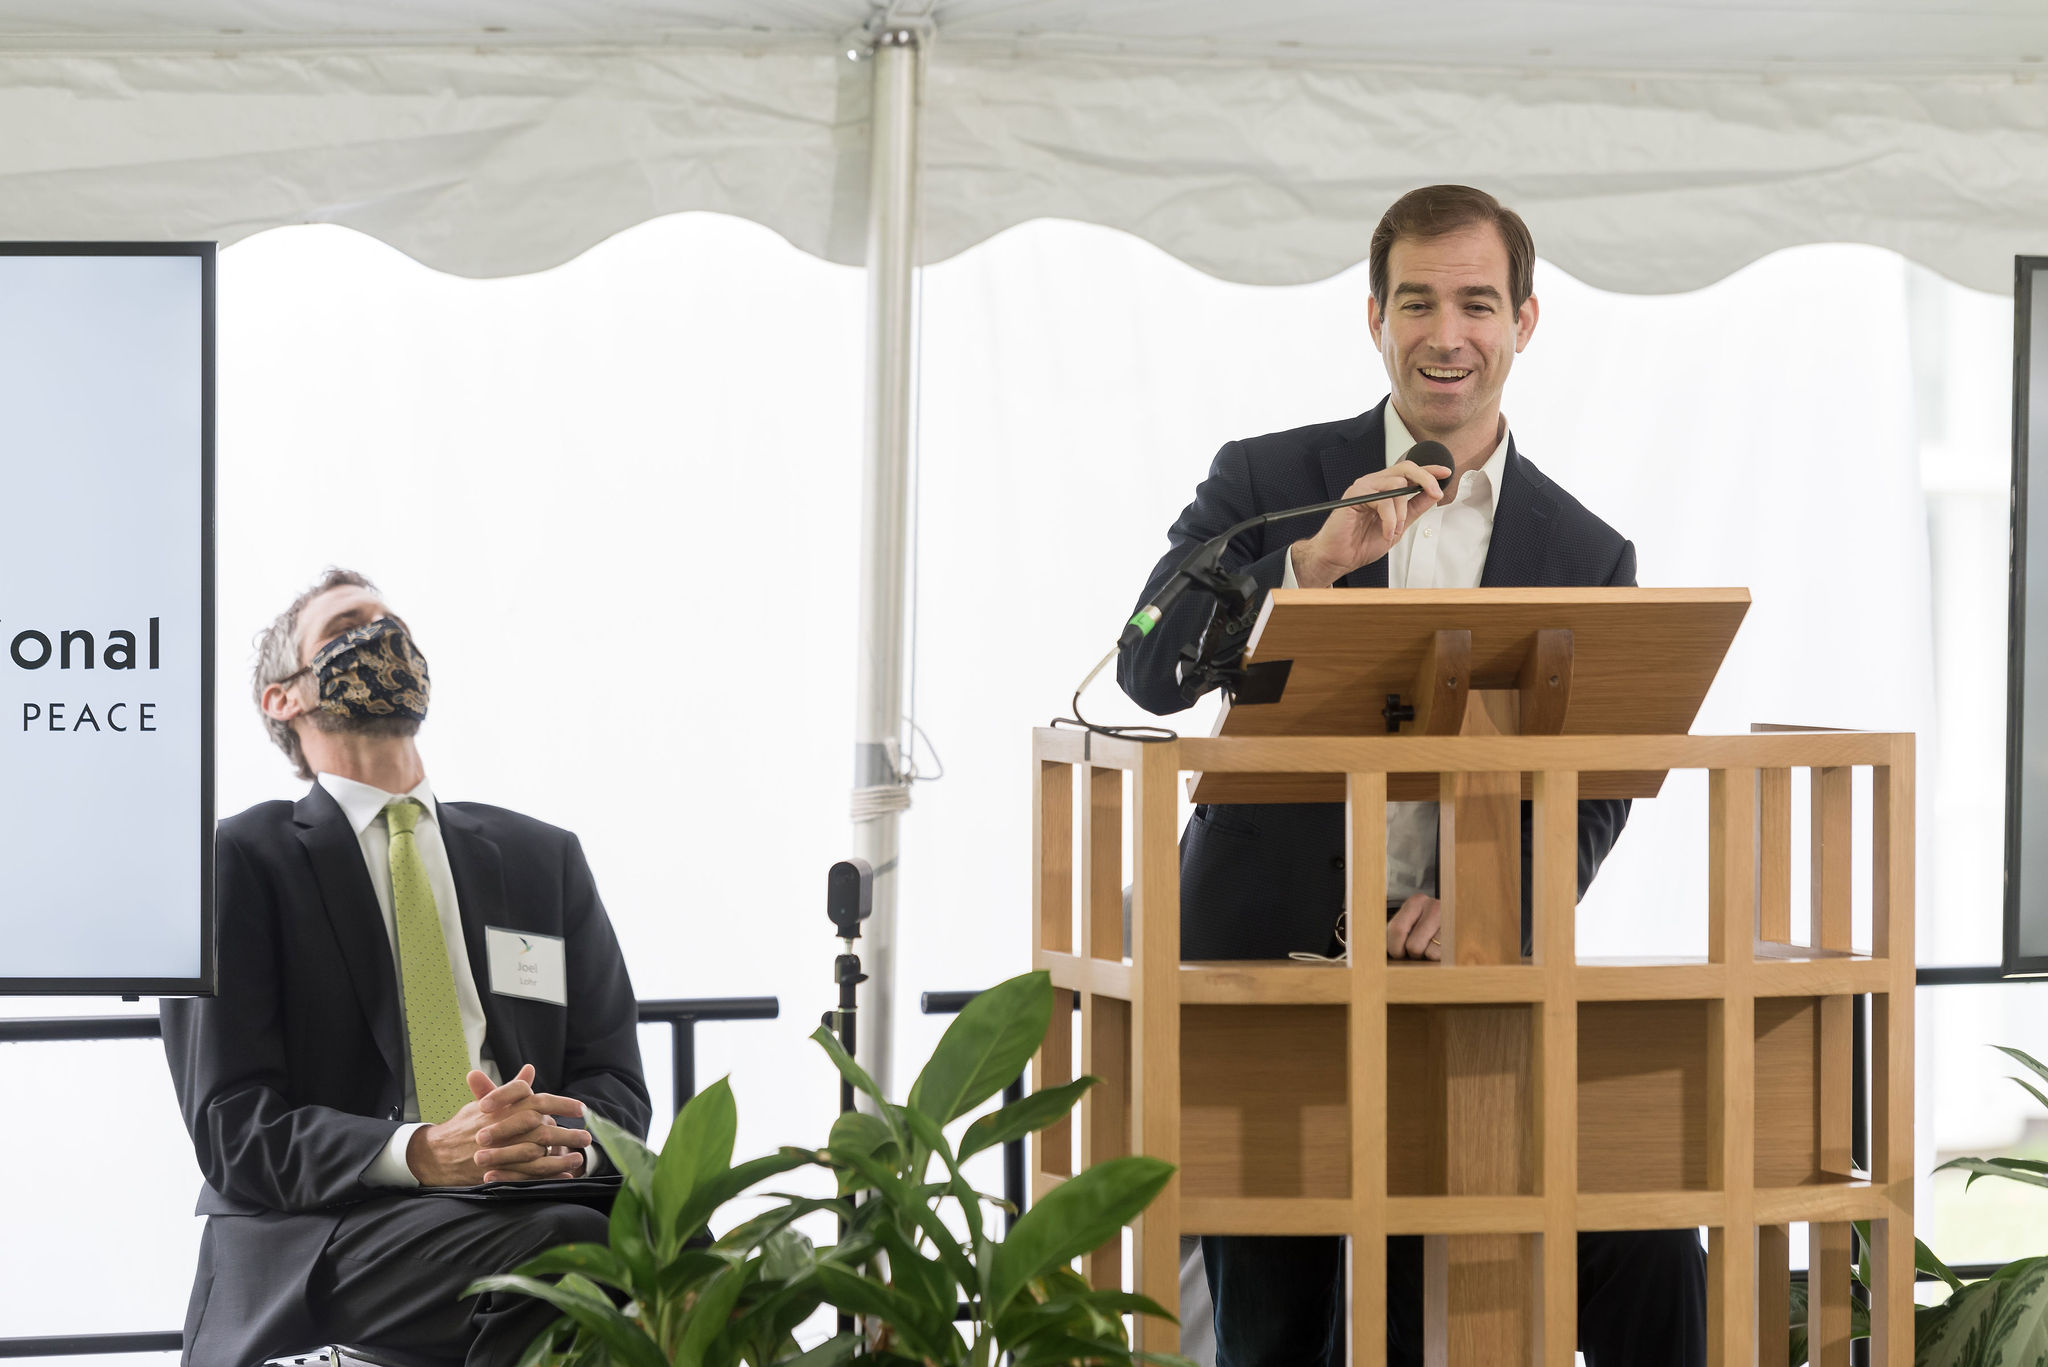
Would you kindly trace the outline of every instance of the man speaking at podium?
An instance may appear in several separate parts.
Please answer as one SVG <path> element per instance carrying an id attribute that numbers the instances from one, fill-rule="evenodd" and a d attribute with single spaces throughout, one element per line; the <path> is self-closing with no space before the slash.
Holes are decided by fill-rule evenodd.
<path id="1" fill-rule="evenodd" d="M 1255 514 L 1412 485 L 1421 493 L 1333 511 L 1318 527 L 1309 519 L 1271 524 L 1236 537 L 1222 557 L 1225 570 L 1250 574 L 1262 589 L 1634 585 L 1635 549 L 1518 452 L 1499 405 L 1509 369 L 1537 327 L 1533 243 L 1521 218 L 1482 190 L 1436 185 L 1407 193 L 1386 212 L 1370 240 L 1368 325 L 1392 383 L 1389 398 L 1362 416 L 1226 443 L 1169 534 L 1171 545 L 1137 601 L 1150 604 L 1192 548 Z M 1343 806 L 1335 803 L 1198 806 L 1181 842 L 1182 952 L 1186 959 L 1248 959 L 1331 952 L 1345 898 Z M 1204 1237 L 1203 1251 L 1214 1307 L 1219 1367 L 1317 1367 L 1344 1362 L 1344 1257 L 1337 1237 Z M 1578 1341 L 1590 1367 L 1692 1367 L 1705 1361 L 1705 1259 L 1694 1230 L 1581 1235 Z M 1388 806 L 1388 957 L 1439 959 L 1435 803 L 1398 803 Z M 1185 708 L 1176 674 L 1179 652 L 1202 632 L 1209 602 L 1189 593 L 1119 661 L 1119 680 L 1134 701 L 1161 715 Z M 1421 1238 L 1388 1240 L 1388 1356 L 1394 1367 L 1423 1363 Z M 1578 880 L 1581 897 L 1627 820 L 1627 801 L 1580 802 Z M 1418 441 L 1441 442 L 1454 464 L 1418 464 L 1406 455 Z M 1528 940 L 1528 811 L 1524 807 L 1523 937 Z M 1370 945 L 1370 926 L 1354 926 L 1352 936 Z"/>
<path id="2" fill-rule="evenodd" d="M 236 1367 L 331 1342 L 402 1351 L 406 1362 L 510 1367 L 556 1311 L 530 1297 L 461 1297 L 468 1284 L 562 1242 L 606 1242 L 607 1218 L 569 1200 L 450 1199 L 421 1191 L 505 1180 L 567 1178 L 595 1171 L 602 1161 L 579 1121 L 587 1109 L 643 1134 L 651 1111 L 636 1038 L 636 996 L 576 837 L 501 808 L 436 800 L 413 739 L 428 705 L 428 669 L 405 624 L 361 575 L 333 569 L 262 634 L 253 692 L 274 740 L 313 787 L 299 802 L 266 802 L 221 823 L 217 832 L 218 996 L 162 1003 L 163 1036 L 182 1110 L 205 1182 L 197 1209 L 208 1217 L 184 1336 L 184 1362 Z"/>

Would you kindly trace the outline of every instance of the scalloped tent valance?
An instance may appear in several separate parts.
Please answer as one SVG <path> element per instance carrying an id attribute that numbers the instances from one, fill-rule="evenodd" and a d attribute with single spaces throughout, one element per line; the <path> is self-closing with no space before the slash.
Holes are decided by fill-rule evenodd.
<path id="1" fill-rule="evenodd" d="M 1225 0 L 927 0 L 895 14 L 932 28 L 921 113 L 924 259 L 940 260 L 1030 218 L 1065 217 L 1129 230 L 1215 276 L 1261 285 L 1306 282 L 1354 265 L 1384 204 L 1414 184 L 1455 179 L 1488 186 L 1527 216 L 1545 258 L 1601 287 L 1648 293 L 1696 288 L 1782 246 L 1833 239 L 1887 246 L 1978 289 L 2008 290 L 2014 254 L 2048 251 L 2048 14 L 2035 0 L 1982 1 L 1923 17 L 1881 0 L 1731 11 L 1715 4 L 1534 0 L 1415 8 L 1275 0 L 1250 19 Z M 694 209 L 746 216 L 834 262 L 864 259 L 868 81 L 853 40 L 871 7 L 857 0 L 376 1 L 200 0 L 179 7 L 175 29 L 145 0 L 78 6 L 38 0 L 0 22 L 0 238 L 219 238 L 305 221 L 347 224 L 457 275 L 493 276 L 547 269 L 639 220 Z"/>

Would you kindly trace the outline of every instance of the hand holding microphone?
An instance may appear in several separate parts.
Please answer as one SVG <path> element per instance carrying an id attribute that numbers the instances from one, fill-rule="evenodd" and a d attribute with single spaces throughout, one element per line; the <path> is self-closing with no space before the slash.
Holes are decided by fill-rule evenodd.
<path id="1" fill-rule="evenodd" d="M 1416 518 L 1448 497 L 1455 467 L 1447 449 L 1440 442 L 1420 442 L 1398 463 L 1355 480 L 1345 491 L 1346 498 L 1411 487 L 1419 491 L 1406 498 L 1395 498 L 1333 510 L 1315 536 L 1295 543 L 1290 552 L 1297 584 L 1304 588 L 1328 588 L 1353 571 L 1386 555 Z"/>
<path id="2" fill-rule="evenodd" d="M 1340 577 L 1383 556 L 1413 518 L 1442 500 L 1454 469 L 1452 456 L 1440 442 L 1418 442 L 1400 462 L 1355 481 L 1340 499 L 1258 515 L 1241 521 L 1196 547 L 1161 588 L 1153 601 L 1140 609 L 1125 626 L 1116 650 L 1128 650 L 1151 632 L 1198 577 L 1217 568 L 1226 547 L 1237 534 L 1261 526 L 1328 510 L 1331 514 L 1316 537 L 1291 548 L 1297 582 L 1302 587 L 1330 587 Z M 1304 548 L 1318 547 L 1313 564 L 1304 564 Z M 1342 564 L 1326 575 L 1323 570 Z"/>

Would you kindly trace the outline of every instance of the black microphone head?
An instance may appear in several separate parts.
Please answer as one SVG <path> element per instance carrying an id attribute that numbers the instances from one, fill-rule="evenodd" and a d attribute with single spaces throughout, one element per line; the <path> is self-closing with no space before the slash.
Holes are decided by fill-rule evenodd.
<path id="1" fill-rule="evenodd" d="M 1404 458 L 1419 465 L 1438 465 L 1455 470 L 1455 464 L 1450 452 L 1442 443 L 1431 440 L 1417 443 L 1408 452 Z"/>

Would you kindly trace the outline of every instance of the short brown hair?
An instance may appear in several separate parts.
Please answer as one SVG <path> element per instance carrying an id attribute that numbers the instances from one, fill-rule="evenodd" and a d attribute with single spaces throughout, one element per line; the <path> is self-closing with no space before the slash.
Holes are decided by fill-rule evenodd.
<path id="1" fill-rule="evenodd" d="M 1392 246 L 1401 239 L 1430 240 L 1480 223 L 1490 223 L 1499 231 L 1508 255 L 1510 306 L 1517 311 L 1533 292 L 1534 247 L 1531 235 L 1522 218 L 1485 191 L 1464 185 L 1436 185 L 1413 190 L 1400 197 L 1384 214 L 1371 237 L 1369 252 L 1370 288 L 1384 310 L 1389 294 L 1388 264 Z"/>
<path id="2" fill-rule="evenodd" d="M 302 611 L 313 598 L 336 587 L 356 586 L 377 594 L 376 586 L 359 572 L 331 566 L 318 582 L 300 594 L 256 639 L 257 657 L 252 673 L 252 694 L 260 710 L 264 691 L 271 684 L 280 682 L 300 671 L 298 628 Z M 263 715 L 263 720 L 272 740 L 291 762 L 298 777 L 310 781 L 315 777 L 306 761 L 300 739 L 291 724 Z"/>

